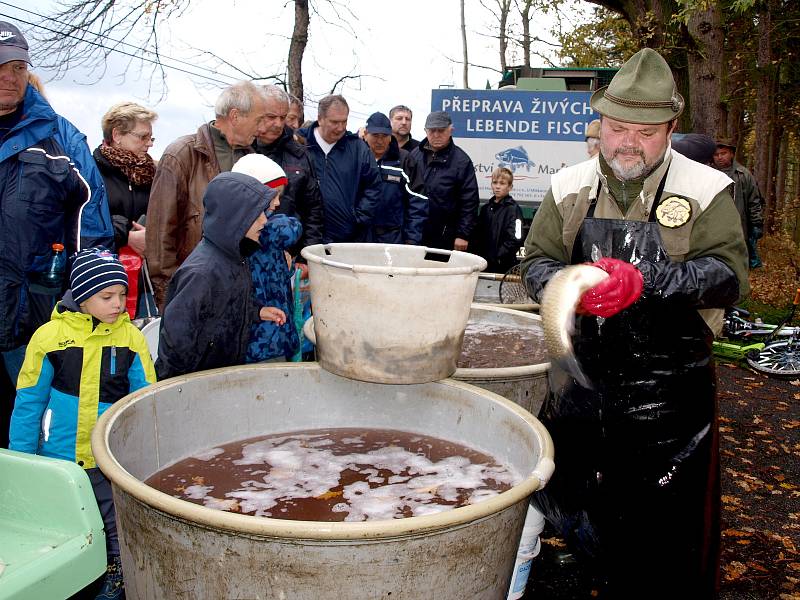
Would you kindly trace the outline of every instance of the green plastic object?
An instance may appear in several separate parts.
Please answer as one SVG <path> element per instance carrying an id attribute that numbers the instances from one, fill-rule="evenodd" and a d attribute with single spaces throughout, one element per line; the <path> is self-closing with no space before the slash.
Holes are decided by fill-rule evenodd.
<path id="1" fill-rule="evenodd" d="M 713 351 L 715 355 L 723 359 L 736 360 L 743 360 L 748 353 L 752 351 L 759 351 L 764 349 L 764 343 L 753 343 L 744 345 L 726 342 L 713 341 Z"/>
<path id="2" fill-rule="evenodd" d="M 105 537 L 102 520 L 88 476 L 77 463 L 0 449 L 0 600 L 34 600 L 67 598 L 93 581 L 106 570 Z"/>

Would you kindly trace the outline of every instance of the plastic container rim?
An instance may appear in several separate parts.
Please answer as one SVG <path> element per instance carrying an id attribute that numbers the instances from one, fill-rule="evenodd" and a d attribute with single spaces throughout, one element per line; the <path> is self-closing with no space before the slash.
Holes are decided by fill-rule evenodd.
<path id="1" fill-rule="evenodd" d="M 92 450 L 97 464 L 112 483 L 137 500 L 167 515 L 202 526 L 231 532 L 275 538 L 318 540 L 368 540 L 410 536 L 462 526 L 498 513 L 527 498 L 535 491 L 544 487 L 554 469 L 554 451 L 551 437 L 542 424 L 532 415 L 512 402 L 481 388 L 449 379 L 426 385 L 443 385 L 470 390 L 516 414 L 532 428 L 540 446 L 540 458 L 532 472 L 517 485 L 493 498 L 471 505 L 432 515 L 378 521 L 329 523 L 325 522 L 286 520 L 238 514 L 209 508 L 173 497 L 148 486 L 129 473 L 109 451 L 109 437 L 111 429 L 126 407 L 162 388 L 179 387 L 194 378 L 210 376 L 222 372 L 229 373 L 252 370 L 321 369 L 309 363 L 274 363 L 267 365 L 249 365 L 210 370 L 159 382 L 128 395 L 113 404 L 98 420 L 92 434 Z"/>
<path id="2" fill-rule="evenodd" d="M 473 256 L 476 264 L 456 267 L 403 267 L 364 265 L 331 260 L 313 253 L 313 251 L 322 248 L 360 246 L 364 244 L 342 243 L 330 243 L 313 245 L 302 249 L 301 254 L 307 261 L 336 269 L 347 270 L 356 273 L 387 275 L 430 276 L 463 275 L 479 272 L 486 268 L 487 264 L 484 258 L 464 252 L 423 247 L 426 253 L 445 255 L 461 254 Z M 388 247 L 409 248 L 405 244 L 371 244 L 377 247 Z"/>
<path id="3" fill-rule="evenodd" d="M 550 362 L 545 361 L 540 363 L 510 367 L 459 368 L 458 367 L 450 377 L 458 380 L 513 379 L 525 379 L 532 376 L 546 373 L 550 367 Z M 514 314 L 519 313 L 529 319 L 540 320 L 539 316 L 517 310 L 497 306 L 491 307 L 485 304 L 472 302 L 471 309 L 484 310 Z M 316 346 L 315 322 L 312 316 L 303 324 L 303 336 Z"/>

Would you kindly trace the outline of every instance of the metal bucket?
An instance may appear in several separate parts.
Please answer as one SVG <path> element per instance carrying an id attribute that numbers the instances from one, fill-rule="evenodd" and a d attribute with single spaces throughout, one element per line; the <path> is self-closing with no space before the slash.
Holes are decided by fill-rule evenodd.
<path id="1" fill-rule="evenodd" d="M 315 245 L 304 248 L 302 254 L 309 264 L 310 288 L 317 341 L 318 360 L 326 370 L 349 378 L 380 383 L 424 383 L 448 377 L 455 371 L 463 334 L 479 272 L 487 266 L 484 259 L 472 254 L 408 245 L 364 244 Z"/>
<path id="2" fill-rule="evenodd" d="M 113 484 L 128 599 L 197 598 L 285 598 L 295 600 L 384 598 L 505 599 L 530 494 L 544 485 L 553 470 L 553 446 L 547 431 L 534 417 L 496 394 L 452 380 L 418 385 L 382 385 L 349 380 L 324 371 L 318 365 L 308 363 L 231 367 L 164 381 L 139 391 L 115 403 L 99 420 L 93 431 L 92 447 L 97 463 Z M 264 434 L 325 427 L 369 427 L 402 429 L 460 442 L 491 454 L 523 475 L 524 481 L 494 498 L 443 513 L 388 521 L 327 523 L 282 520 L 222 512 L 180 500 L 146 486 L 142 481 L 176 460 L 220 444 Z"/>
<path id="3" fill-rule="evenodd" d="M 546 397 L 548 388 L 547 373 L 551 363 L 544 360 L 521 366 L 488 368 L 458 368 L 452 376 L 455 379 L 484 388 L 512 401 L 531 413 L 537 415 Z M 469 322 L 501 325 L 526 330 L 535 330 L 541 333 L 541 317 L 537 314 L 481 304 L 473 304 L 470 313 Z"/>

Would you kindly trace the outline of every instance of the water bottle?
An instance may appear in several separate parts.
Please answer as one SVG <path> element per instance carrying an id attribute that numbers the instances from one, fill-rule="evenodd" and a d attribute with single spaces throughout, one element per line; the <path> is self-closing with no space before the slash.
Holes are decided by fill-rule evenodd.
<path id="1" fill-rule="evenodd" d="M 41 275 L 40 279 L 42 286 L 52 290 L 57 293 L 61 290 L 65 274 L 66 264 L 66 259 L 63 244 L 57 243 L 52 244 L 52 245 L 52 256 L 49 264 L 47 268 Z"/>
<path id="2" fill-rule="evenodd" d="M 544 516 L 537 510 L 529 504 L 517 554 L 507 600 L 518 600 L 524 595 L 533 560 L 540 552 L 540 541 L 539 536 L 544 527 Z"/>

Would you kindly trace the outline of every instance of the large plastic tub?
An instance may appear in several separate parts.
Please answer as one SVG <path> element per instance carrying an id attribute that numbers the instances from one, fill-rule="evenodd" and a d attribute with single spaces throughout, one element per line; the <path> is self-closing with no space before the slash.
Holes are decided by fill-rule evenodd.
<path id="1" fill-rule="evenodd" d="M 547 372 L 551 364 L 545 360 L 533 361 L 529 364 L 520 366 L 485 368 L 458 368 L 453 375 L 454 379 L 478 386 L 498 394 L 516 403 L 534 415 L 538 415 L 548 391 Z M 522 332 L 529 331 L 541 332 L 541 317 L 536 314 L 499 307 L 473 304 L 470 313 L 469 322 L 490 325 L 497 325 L 518 329 Z"/>
<path id="2" fill-rule="evenodd" d="M 0 600 L 33 600 L 67 598 L 93 581 L 106 570 L 106 551 L 103 524 L 89 478 L 81 467 L 71 462 L 0 449 Z"/>
<path id="3" fill-rule="evenodd" d="M 349 378 L 380 383 L 424 383 L 448 377 L 455 371 L 463 334 L 479 273 L 487 264 L 483 258 L 463 252 L 440 250 L 410 245 L 364 244 L 326 244 L 306 247 L 301 251 L 309 266 L 310 288 L 317 341 L 318 360 L 326 370 Z"/>
<path id="4" fill-rule="evenodd" d="M 325 371 L 313 363 L 283 364 L 225 368 L 165 381 L 121 399 L 101 417 L 93 432 L 92 447 L 96 460 L 113 484 L 128 599 L 209 598 L 283 598 L 297 600 L 385 598 L 396 599 L 505 599 L 530 495 L 553 474 L 553 446 L 546 429 L 531 415 L 512 403 L 487 391 L 452 380 L 418 385 L 381 385 L 345 379 Z M 372 427 L 402 429 L 459 441 L 492 454 L 525 476 L 520 484 L 489 500 L 439 514 L 388 521 L 327 523 L 280 520 L 217 511 L 163 494 L 141 483 L 159 469 L 183 457 L 217 445 L 262 434 L 326 427 Z"/>
<path id="5" fill-rule="evenodd" d="M 480 368 L 457 368 L 452 377 L 458 380 L 484 388 L 514 402 L 534 415 L 538 415 L 548 391 L 547 372 L 551 364 L 545 360 L 538 361 L 532 360 L 529 364 L 519 366 Z M 541 334 L 541 319 L 540 315 L 495 306 L 473 303 L 469 315 L 468 324 L 477 323 L 491 326 L 492 324 L 518 329 L 522 332 L 533 330 Z M 316 344 L 315 324 L 312 318 L 305 323 L 303 330 L 305 338 Z"/>

